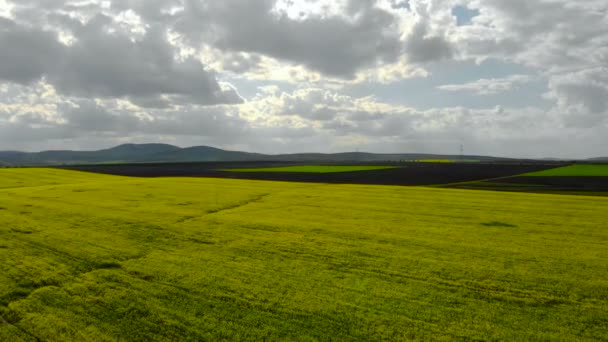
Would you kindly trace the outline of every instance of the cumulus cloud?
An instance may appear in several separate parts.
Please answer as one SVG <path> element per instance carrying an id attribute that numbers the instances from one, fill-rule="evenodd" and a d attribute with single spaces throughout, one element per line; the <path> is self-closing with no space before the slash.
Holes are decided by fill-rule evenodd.
<path id="1" fill-rule="evenodd" d="M 561 74 L 553 76 L 549 82 L 549 91 L 546 95 L 549 99 L 553 99 L 557 103 L 557 107 L 564 116 L 565 123 L 569 125 L 588 127 L 600 125 L 608 121 L 608 68 L 604 67 L 593 68 L 580 71 Z"/>
<path id="2" fill-rule="evenodd" d="M 479 95 L 494 95 L 515 89 L 519 85 L 527 83 L 531 81 L 531 77 L 527 75 L 512 75 L 505 78 L 485 79 L 481 79 L 472 82 L 459 84 L 452 84 L 439 86 L 438 89 L 453 92 L 472 92 Z"/>
<path id="3" fill-rule="evenodd" d="M 539 157 L 548 145 L 563 146 L 561 153 L 583 153 L 575 147 L 585 144 L 585 155 L 592 155 L 594 151 L 601 151 L 603 138 L 598 134 L 598 129 L 560 127 L 560 118 L 549 112 L 533 108 L 519 109 L 500 108 L 472 109 L 460 107 L 420 110 L 401 105 L 392 105 L 370 97 L 353 97 L 317 88 L 298 89 L 292 92 L 285 92 L 276 87 L 261 88 L 258 96 L 243 104 L 210 106 L 186 105 L 178 109 L 149 109 L 136 106 L 125 100 L 83 100 L 66 102 L 59 96 L 54 97 L 48 85 L 40 84 L 39 96 L 27 96 L 30 102 L 28 106 L 37 110 L 25 110 L 0 120 L 0 143 L 4 146 L 54 146 L 60 141 L 86 146 L 88 142 L 97 141 L 105 146 L 124 141 L 124 137 L 130 137 L 129 141 L 159 141 L 180 144 L 211 144 L 216 146 L 271 153 L 323 151 L 327 152 L 350 151 L 357 149 L 380 152 L 401 152 L 408 151 L 446 153 L 457 153 L 454 147 L 464 143 L 470 153 Z M 569 145 L 560 143 L 564 134 L 572 138 Z M 23 97 L 19 91 L 9 89 L 8 93 Z M 14 99 L 18 103 L 24 99 Z"/>
<path id="4" fill-rule="evenodd" d="M 207 70 L 200 61 L 192 57 L 179 58 L 168 40 L 166 29 L 162 27 L 148 27 L 141 37 L 135 37 L 121 28 L 116 19 L 99 13 L 83 23 L 66 15 L 55 13 L 47 13 L 51 20 L 61 24 L 55 31 L 36 28 L 8 19 L 0 19 L 0 75 L 0 79 L 25 84 L 38 81 L 43 78 L 51 84 L 60 92 L 68 96 L 93 97 L 132 98 L 136 100 L 158 98 L 164 95 L 175 97 L 180 101 L 209 105 L 224 103 L 238 103 L 243 101 L 234 90 L 220 85 L 214 72 Z M 72 42 L 66 45 L 58 42 L 58 32 L 70 32 Z M 40 9 L 32 10 L 39 14 Z"/>
<path id="5" fill-rule="evenodd" d="M 453 53 L 452 47 L 448 41 L 446 41 L 444 37 L 430 34 L 426 22 L 424 21 L 417 24 L 413 29 L 405 44 L 408 60 L 415 63 L 436 61 L 451 58 Z"/>
<path id="6" fill-rule="evenodd" d="M 582 127 L 591 128 L 603 125 L 608 114 L 605 101 L 605 78 L 608 59 L 608 16 L 608 3 L 600 0 L 574 1 L 563 0 L 547 1 L 516 0 L 512 1 L 488 0 L 447 1 L 439 0 L 420 0 L 415 2 L 415 6 L 425 19 L 426 27 L 432 32 L 450 42 L 455 59 L 473 59 L 479 62 L 488 59 L 494 59 L 527 67 L 546 79 L 549 91 L 544 96 L 555 104 L 550 111 L 565 127 Z M 465 84 L 448 84 L 440 86 L 441 90 L 467 92 L 484 95 L 497 94 L 518 87 L 525 87 L 526 76 L 512 76 L 503 79 L 488 78 Z M 475 12 L 475 16 L 469 19 L 466 26 L 458 26 L 458 17 L 455 23 L 451 14 L 459 7 L 464 7 Z"/>
<path id="7" fill-rule="evenodd" d="M 0 106 L 0 144 L 8 145 L 25 140 L 43 146 L 48 140 L 67 139 L 85 139 L 102 136 L 109 140 L 119 140 L 124 137 L 133 136 L 174 136 L 200 136 L 215 144 L 223 145 L 245 135 L 248 129 L 246 122 L 225 106 L 184 105 L 177 109 L 168 110 L 148 109 L 136 106 L 125 100 L 92 100 L 82 99 L 65 101 L 60 97 L 41 94 L 27 94 L 28 104 L 22 99 L 4 99 L 4 102 L 15 102 L 19 105 L 7 104 Z M 24 88 L 11 90 L 18 97 L 23 96 Z M 41 84 L 40 88 L 49 87 Z"/>
<path id="8" fill-rule="evenodd" d="M 163 30 L 156 28 L 149 29 L 141 40 L 134 41 L 127 36 L 116 34 L 104 34 L 106 23 L 111 21 L 106 17 L 97 16 L 76 33 L 76 42 L 67 49 L 64 64 L 60 72 L 50 73 L 49 80 L 61 91 L 70 95 L 87 96 L 148 98 L 162 95 L 179 96 L 187 102 L 195 102 L 201 104 L 236 103 L 240 102 L 239 96 L 229 89 L 222 89 L 213 73 L 205 70 L 201 62 L 191 57 L 179 61 L 175 59 L 172 48 L 167 41 Z"/>
<path id="9" fill-rule="evenodd" d="M 520 112 L 498 108 L 475 110 L 460 107 L 423 110 L 419 110 L 405 106 L 388 104 L 371 97 L 355 98 L 316 88 L 300 89 L 290 93 L 272 91 L 271 93 L 260 96 L 242 107 L 242 112 L 245 117 L 249 113 L 266 113 L 281 122 L 283 118 L 288 118 L 293 125 L 294 120 L 303 126 L 315 127 L 340 136 L 355 135 L 367 137 L 400 138 L 414 136 L 421 139 L 427 134 L 433 135 L 439 133 L 452 134 L 452 142 L 470 135 L 482 134 L 506 136 L 511 130 L 520 132 L 542 127 L 549 122 L 544 111 L 529 109 Z M 543 122 L 533 123 L 542 118 Z"/>
<path id="10" fill-rule="evenodd" d="M 375 6 L 373 1 L 365 1 L 351 0 L 347 2 L 348 18 L 336 15 L 326 17 L 312 16 L 300 20 L 292 19 L 288 15 L 274 11 L 276 2 L 267 0 L 255 1 L 228 0 L 224 1 L 185 1 L 184 14 L 179 19 L 175 28 L 192 42 L 207 42 L 223 51 L 259 53 L 281 60 L 303 65 L 313 70 L 332 76 L 352 78 L 358 70 L 381 63 L 389 63 L 397 61 L 401 51 L 401 44 L 398 19 L 394 14 Z"/>

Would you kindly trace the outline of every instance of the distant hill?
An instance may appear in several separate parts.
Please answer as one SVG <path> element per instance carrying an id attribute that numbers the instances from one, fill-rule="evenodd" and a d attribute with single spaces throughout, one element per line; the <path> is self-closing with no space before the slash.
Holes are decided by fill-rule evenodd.
<path id="1" fill-rule="evenodd" d="M 275 155 L 273 160 L 298 162 L 299 161 L 315 161 L 336 162 L 351 161 L 370 162 L 393 161 L 430 160 L 465 160 L 486 161 L 513 160 L 515 159 L 483 156 L 463 156 L 447 155 L 425 154 L 382 154 L 359 152 L 348 152 L 346 153 L 324 154 L 319 153 L 297 154 L 289 154 Z"/>
<path id="2" fill-rule="evenodd" d="M 273 155 L 224 150 L 207 146 L 200 146 L 184 148 L 166 144 L 124 144 L 113 148 L 94 151 L 47 151 L 31 153 L 12 151 L 0 151 L 0 166 L 72 165 L 77 164 L 126 163 L 177 162 L 218 162 L 241 161 L 274 161 L 297 162 L 371 162 L 417 160 L 428 159 L 459 159 L 485 161 L 508 161 L 513 159 L 479 156 L 460 156 L 421 154 L 380 154 L 356 152 L 329 154 L 314 153 L 302 154 L 287 154 Z"/>
<path id="3" fill-rule="evenodd" d="M 591 158 L 586 161 L 595 162 L 608 163 L 608 157 L 599 157 L 597 158 Z"/>

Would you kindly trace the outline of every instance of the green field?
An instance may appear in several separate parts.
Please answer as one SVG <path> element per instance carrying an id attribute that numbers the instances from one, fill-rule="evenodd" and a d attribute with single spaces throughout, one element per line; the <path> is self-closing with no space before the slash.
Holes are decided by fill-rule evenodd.
<path id="1" fill-rule="evenodd" d="M 389 166 L 350 166 L 328 165 L 303 165 L 301 166 L 273 167 L 269 168 L 247 168 L 225 169 L 221 171 L 238 172 L 281 172 L 304 173 L 338 173 L 345 172 L 368 171 L 396 168 Z"/>
<path id="2" fill-rule="evenodd" d="M 538 172 L 530 173 L 522 176 L 545 177 L 585 177 L 604 176 L 608 176 L 608 164 L 601 165 L 582 164 L 574 165 L 552 169 L 547 170 Z"/>
<path id="3" fill-rule="evenodd" d="M 480 161 L 481 160 L 469 159 L 424 159 L 420 160 L 414 160 L 414 162 L 427 163 L 479 163 Z"/>
<path id="4" fill-rule="evenodd" d="M 82 172 L 67 172 L 63 170 L 55 169 L 45 169 L 42 171 L 36 168 L 0 168 L 0 189 L 26 187 L 60 184 L 81 183 L 85 182 L 109 180 L 121 180 L 125 178 L 105 175 L 94 175 L 94 179 L 91 174 Z"/>
<path id="5" fill-rule="evenodd" d="M 416 160 L 416 162 L 429 163 L 452 163 L 456 161 L 449 159 L 424 159 L 422 160 Z"/>
<path id="6" fill-rule="evenodd" d="M 526 194 L 411 187 L 311 184 L 194 178 L 127 178 L 43 169 L 0 169 L 0 328 L 0 341 L 100 341 L 133 340 L 145 341 L 290 340 L 429 340 L 590 341 L 607 340 L 608 324 L 608 198 L 578 196 Z"/>

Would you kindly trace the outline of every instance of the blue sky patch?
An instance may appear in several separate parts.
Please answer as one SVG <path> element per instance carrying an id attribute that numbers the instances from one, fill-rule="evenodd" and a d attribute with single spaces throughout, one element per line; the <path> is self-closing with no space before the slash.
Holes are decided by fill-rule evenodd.
<path id="1" fill-rule="evenodd" d="M 455 16 L 457 20 L 457 25 L 460 26 L 470 25 L 474 17 L 479 16 L 480 12 L 478 9 L 469 9 L 468 7 L 459 5 L 453 8 L 452 11 L 453 16 Z"/>

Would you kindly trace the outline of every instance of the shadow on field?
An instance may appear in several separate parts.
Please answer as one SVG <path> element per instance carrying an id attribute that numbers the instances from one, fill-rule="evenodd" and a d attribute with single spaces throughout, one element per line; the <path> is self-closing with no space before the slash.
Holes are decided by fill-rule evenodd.
<path id="1" fill-rule="evenodd" d="M 525 173 L 544 170 L 556 167 L 556 164 L 548 163 L 375 163 L 374 165 L 394 166 L 397 168 L 369 171 L 362 171 L 335 173 L 258 172 L 234 172 L 220 171 L 226 169 L 272 167 L 299 165 L 291 163 L 261 162 L 208 162 L 204 163 L 170 163 L 148 164 L 96 165 L 68 166 L 62 167 L 66 169 L 116 175 L 142 177 L 206 177 L 277 181 L 352 184 L 405 185 L 434 185 L 472 181 L 517 175 Z M 350 163 L 349 165 L 370 165 L 364 164 Z"/>
<path id="2" fill-rule="evenodd" d="M 558 194 L 585 195 L 604 196 L 608 196 L 608 177 L 595 176 L 575 177 L 541 177 L 517 176 L 505 178 L 459 184 L 455 184 L 448 186 L 452 188 L 478 190 L 539 193 Z"/>
<path id="3" fill-rule="evenodd" d="M 518 226 L 511 224 L 506 223 L 502 222 L 495 221 L 491 222 L 483 223 L 480 225 L 488 227 L 494 227 L 511 228 L 517 228 Z"/>

